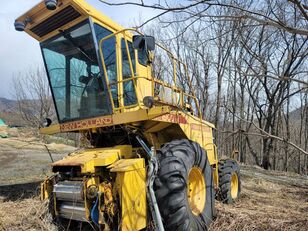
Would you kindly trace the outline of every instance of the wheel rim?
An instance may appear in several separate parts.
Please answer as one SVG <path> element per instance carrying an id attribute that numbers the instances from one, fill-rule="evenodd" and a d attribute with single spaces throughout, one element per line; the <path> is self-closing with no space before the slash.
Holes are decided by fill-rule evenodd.
<path id="1" fill-rule="evenodd" d="M 231 177 L 231 195 L 232 199 L 236 199 L 238 194 L 238 178 L 237 173 L 234 172 Z"/>
<path id="2" fill-rule="evenodd" d="M 187 191 L 189 205 L 193 214 L 197 216 L 198 215 L 203 211 L 205 206 L 206 200 L 206 183 L 203 175 L 201 170 L 197 167 L 193 167 L 190 171 L 188 177 L 188 182 L 187 186 L 188 193 Z"/>

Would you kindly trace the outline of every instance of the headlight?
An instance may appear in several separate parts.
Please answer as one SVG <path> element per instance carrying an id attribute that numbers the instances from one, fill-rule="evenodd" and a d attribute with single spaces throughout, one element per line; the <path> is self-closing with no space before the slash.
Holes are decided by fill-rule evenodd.
<path id="1" fill-rule="evenodd" d="M 57 6 L 58 1 L 56 0 L 45 0 L 45 4 L 47 9 L 50 10 L 55 10 Z"/>
<path id="2" fill-rule="evenodd" d="M 15 20 L 14 24 L 15 30 L 20 31 L 24 31 L 27 24 L 31 22 L 33 20 L 29 17 L 26 17 L 24 21 L 19 21 Z"/>
<path id="3" fill-rule="evenodd" d="M 151 108 L 153 107 L 154 103 L 154 98 L 151 96 L 147 96 L 143 98 L 143 103 L 146 107 Z"/>
<path id="4" fill-rule="evenodd" d="M 25 29 L 26 23 L 21 21 L 15 21 L 14 24 L 15 30 L 20 31 L 24 31 Z"/>

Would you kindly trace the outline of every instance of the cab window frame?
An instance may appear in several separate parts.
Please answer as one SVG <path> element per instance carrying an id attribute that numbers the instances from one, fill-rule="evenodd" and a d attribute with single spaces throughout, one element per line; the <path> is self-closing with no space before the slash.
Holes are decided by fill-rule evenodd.
<path id="1" fill-rule="evenodd" d="M 58 104 L 57 101 L 55 89 L 51 87 L 50 87 L 52 98 L 55 105 L 55 109 L 58 123 L 60 124 L 73 121 L 78 121 L 80 120 L 92 118 L 98 116 L 110 115 L 112 112 L 108 102 L 110 101 L 109 98 L 103 99 L 107 101 L 106 102 L 107 107 L 105 108 L 107 112 L 103 113 L 99 113 L 95 115 L 87 115 L 75 117 L 66 118 L 66 116 L 63 116 L 63 112 L 60 113 L 60 109 Z M 83 26 L 88 25 L 89 27 L 89 35 L 91 36 L 94 48 L 94 52 L 93 54 L 95 59 L 97 59 L 97 67 L 101 69 L 100 58 L 97 53 L 98 49 L 97 45 L 96 38 L 93 26 L 93 22 L 91 18 L 89 18 L 77 23 L 66 30 L 70 32 L 71 32 L 82 27 Z M 60 33 L 57 34 L 40 42 L 41 53 L 43 58 L 44 65 L 46 70 L 47 79 L 48 79 L 49 86 L 52 86 L 52 77 L 49 70 L 50 64 L 47 63 L 46 55 L 44 51 L 44 49 L 48 49 L 45 45 L 62 37 L 64 35 Z M 65 65 L 64 69 L 67 69 L 66 65 Z M 70 108 L 72 104 L 72 102 L 70 102 Z M 79 105 L 80 107 L 80 103 L 79 101 Z M 103 83 L 105 82 L 104 80 Z"/>
<path id="2" fill-rule="evenodd" d="M 124 57 L 123 53 L 125 53 L 128 61 L 128 56 L 126 48 L 126 41 L 128 46 L 128 51 L 129 51 L 133 69 L 133 76 L 132 74 L 129 66 L 130 78 L 135 77 L 136 77 L 137 73 L 136 51 L 137 50 L 133 48 L 132 43 L 132 42 L 128 40 L 124 37 L 121 37 L 120 40 L 120 47 L 122 71 L 121 76 L 122 74 L 122 81 L 125 79 L 127 79 L 128 76 L 124 75 L 124 71 L 123 58 Z M 135 105 L 138 103 L 137 90 L 135 87 L 134 81 L 136 81 L 137 80 L 134 79 L 123 82 L 122 82 L 123 96 L 124 101 L 123 102 L 124 107 L 130 107 Z M 134 101 L 127 103 L 126 98 L 124 98 L 125 88 L 126 83 L 128 85 L 129 83 L 132 84 L 133 91 L 132 91 L 134 94 Z"/>

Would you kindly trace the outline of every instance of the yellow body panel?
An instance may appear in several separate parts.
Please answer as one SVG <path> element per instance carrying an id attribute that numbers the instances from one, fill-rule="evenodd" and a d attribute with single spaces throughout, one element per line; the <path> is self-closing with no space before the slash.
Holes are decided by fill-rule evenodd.
<path id="1" fill-rule="evenodd" d="M 163 107 L 159 107 L 148 109 L 142 109 L 137 111 L 133 111 L 104 116 L 88 119 L 81 120 L 59 124 L 52 125 L 49 127 L 39 129 L 42 134 L 53 134 L 61 132 L 80 131 L 97 128 L 123 124 L 126 123 L 131 123 L 141 121 L 149 120 L 161 115 L 163 115 L 170 112 L 170 108 L 166 106 L 161 106 Z"/>
<path id="2" fill-rule="evenodd" d="M 52 164 L 53 167 L 58 166 L 81 166 L 81 173 L 95 173 L 95 168 L 98 167 L 107 166 L 112 164 L 116 161 L 122 158 L 130 158 L 132 155 L 132 147 L 129 145 L 124 145 L 120 146 L 116 146 L 112 148 L 91 149 L 87 150 L 79 151 L 68 156 L 63 159 L 56 162 Z"/>
<path id="3" fill-rule="evenodd" d="M 51 179 L 49 178 L 48 178 L 44 180 L 41 184 L 40 199 L 43 200 L 48 199 L 50 196 L 52 192 L 53 188 L 53 183 Z"/>
<path id="4" fill-rule="evenodd" d="M 162 129 L 171 124 L 178 124 L 186 137 L 180 137 L 183 138 L 187 138 L 200 144 L 207 152 L 210 164 L 212 165 L 218 163 L 216 150 L 213 140 L 213 136 L 212 132 L 214 125 L 208 122 L 202 120 L 202 121 L 198 118 L 190 114 L 179 111 L 172 111 L 169 113 L 155 118 L 154 121 L 159 121 L 163 123 L 157 124 L 155 128 L 151 127 L 147 132 L 156 132 Z M 175 136 L 177 134 L 172 134 Z"/>
<path id="5" fill-rule="evenodd" d="M 122 158 L 132 158 L 132 147 L 128 145 L 124 145 L 111 148 L 93 149 L 81 151 L 72 154 L 61 160 L 54 163 L 53 166 L 80 166 L 83 173 L 95 173 L 95 167 L 108 166 L 111 172 L 117 173 L 116 180 L 116 186 L 115 186 L 117 194 L 119 194 L 122 211 L 122 230 L 140 230 L 146 226 L 147 211 L 146 192 L 146 173 L 144 159 L 141 158 L 137 159 L 119 159 Z M 42 183 L 41 198 L 45 199 L 49 198 L 52 188 L 47 179 L 46 181 Z M 98 184 L 98 178 L 89 178 L 85 183 L 85 189 L 91 185 Z M 85 200 L 86 216 L 89 220 L 90 212 L 90 205 L 87 204 L 87 200 Z"/>
<path id="6" fill-rule="evenodd" d="M 104 25 L 108 25 L 109 28 L 114 31 L 122 30 L 123 28 L 108 17 L 97 10 L 90 5 L 84 0 L 58 0 L 58 6 L 56 10 L 51 11 L 46 9 L 44 1 L 42 1 L 35 6 L 30 10 L 15 20 L 19 21 L 23 21 L 27 18 L 31 18 L 31 22 L 26 25 L 25 31 L 40 42 L 46 40 L 55 35 L 59 33 L 59 30 L 65 30 L 77 24 L 90 16 L 99 21 L 104 23 Z M 49 33 L 42 37 L 39 37 L 30 30 L 36 25 L 51 17 L 53 15 L 57 13 L 69 5 L 74 7 L 82 15 L 76 20 L 75 20 L 70 23 L 65 25 L 60 28 Z"/>
<path id="7" fill-rule="evenodd" d="M 144 163 L 143 159 L 123 159 L 116 161 L 116 162 L 108 167 L 109 168 L 111 172 L 124 172 L 138 170 L 144 168 Z"/>
<path id="8" fill-rule="evenodd" d="M 116 173 L 116 181 L 114 187 L 114 194 L 119 195 L 122 213 L 121 224 L 121 230 L 133 231 L 142 229 L 146 227 L 147 215 L 146 188 L 146 177 L 145 160 L 142 158 L 136 158 L 132 159 L 132 147 L 129 145 L 124 145 L 111 148 L 94 149 L 86 150 L 71 154 L 62 160 L 55 162 L 52 166 L 80 166 L 83 173 L 95 173 L 95 167 L 109 166 L 110 172 Z M 84 182 L 84 195 L 86 195 L 87 189 L 92 185 L 97 185 L 100 192 L 105 193 L 103 184 L 99 184 L 99 177 L 92 177 L 86 179 Z M 42 183 L 41 195 L 42 199 L 47 199 L 50 192 L 50 186 L 47 180 Z M 90 212 L 91 205 L 85 197 L 84 201 L 86 210 L 86 218 L 90 219 Z"/>
<path id="9" fill-rule="evenodd" d="M 146 227 L 147 223 L 147 213 L 146 190 L 146 172 L 144 159 L 132 159 L 120 160 L 113 165 L 115 166 L 109 170 L 112 172 L 117 172 L 116 187 L 120 197 L 120 200 L 122 216 L 121 231 L 131 231 L 140 230 Z"/>

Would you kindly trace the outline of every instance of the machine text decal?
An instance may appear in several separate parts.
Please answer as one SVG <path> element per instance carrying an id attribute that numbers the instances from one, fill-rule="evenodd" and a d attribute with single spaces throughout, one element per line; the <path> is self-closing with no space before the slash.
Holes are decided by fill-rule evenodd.
<path id="1" fill-rule="evenodd" d="M 163 115 L 156 118 L 154 119 L 157 120 L 164 121 L 168 122 L 175 123 L 187 124 L 187 122 L 186 118 L 182 115 L 166 114 L 168 115 Z"/>
<path id="2" fill-rule="evenodd" d="M 193 123 L 189 126 L 191 126 L 191 130 L 194 130 L 201 131 L 201 127 L 202 127 L 202 131 L 205 132 L 211 132 L 212 130 L 212 128 L 208 126 L 204 125 L 201 126 L 200 124 L 195 124 Z"/>
<path id="3" fill-rule="evenodd" d="M 60 130 L 63 131 L 67 131 L 74 130 L 91 128 L 101 126 L 108 125 L 113 123 L 113 121 L 112 117 L 103 117 L 101 118 L 97 118 L 85 120 L 79 121 L 70 122 L 63 124 L 60 125 Z"/>

